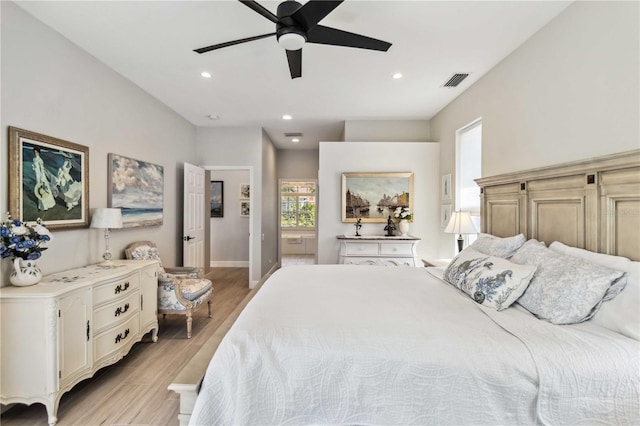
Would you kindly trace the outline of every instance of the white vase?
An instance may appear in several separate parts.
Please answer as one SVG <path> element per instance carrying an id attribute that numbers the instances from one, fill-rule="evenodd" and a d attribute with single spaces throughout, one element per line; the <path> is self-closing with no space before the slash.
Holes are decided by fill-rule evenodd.
<path id="1" fill-rule="evenodd" d="M 13 263 L 14 269 L 9 278 L 10 283 L 15 286 L 28 286 L 36 284 L 41 280 L 42 274 L 34 260 L 24 260 L 20 258 L 15 258 Z"/>
<path id="2" fill-rule="evenodd" d="M 406 219 L 402 219 L 399 223 L 399 231 L 401 232 L 401 236 L 405 237 L 408 235 L 409 227 L 409 223 Z"/>

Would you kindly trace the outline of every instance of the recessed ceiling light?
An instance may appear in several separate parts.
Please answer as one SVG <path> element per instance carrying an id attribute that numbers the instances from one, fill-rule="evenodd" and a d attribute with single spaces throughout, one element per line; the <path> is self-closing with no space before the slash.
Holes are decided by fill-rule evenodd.
<path id="1" fill-rule="evenodd" d="M 211 120 L 218 120 L 220 117 L 218 115 L 214 114 L 210 114 L 205 117 L 209 118 Z"/>
<path id="2" fill-rule="evenodd" d="M 294 138 L 291 140 L 293 143 L 297 143 L 300 142 L 300 139 L 298 138 Z"/>
<path id="3" fill-rule="evenodd" d="M 282 116 L 282 119 L 285 120 L 291 120 L 292 118 L 292 116 L 288 114 L 286 114 Z"/>
<path id="4" fill-rule="evenodd" d="M 393 79 L 400 79 L 404 76 L 400 73 L 397 73 L 393 74 Z"/>
<path id="5" fill-rule="evenodd" d="M 201 73 L 201 76 L 205 78 L 210 78 L 213 76 L 208 72 L 205 71 Z"/>

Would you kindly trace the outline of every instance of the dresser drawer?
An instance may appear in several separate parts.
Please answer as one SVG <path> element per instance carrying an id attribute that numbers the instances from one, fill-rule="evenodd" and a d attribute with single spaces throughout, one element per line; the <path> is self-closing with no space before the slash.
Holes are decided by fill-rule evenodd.
<path id="1" fill-rule="evenodd" d="M 376 242 L 366 243 L 368 242 L 360 242 L 358 243 L 351 243 L 346 245 L 345 252 L 346 255 L 365 256 L 378 256 L 378 243 Z"/>
<path id="2" fill-rule="evenodd" d="M 412 245 L 408 244 L 388 243 L 390 244 L 380 244 L 380 252 L 381 256 L 413 256 Z"/>
<path id="3" fill-rule="evenodd" d="M 95 310 L 93 315 L 94 331 L 99 332 L 105 328 L 108 328 L 124 320 L 129 316 L 139 311 L 139 307 L 140 295 L 137 289 L 133 292 L 127 291 L 128 295 L 124 299 L 120 299 Z"/>
<path id="4" fill-rule="evenodd" d="M 139 287 L 139 277 L 138 272 L 127 276 L 121 279 L 112 281 L 106 284 L 95 287 L 93 301 L 94 305 L 100 305 L 104 303 L 108 303 L 116 299 L 118 299 L 136 291 Z"/>
<path id="5" fill-rule="evenodd" d="M 94 358 L 96 362 L 105 357 L 110 355 L 115 352 L 122 350 L 128 350 L 132 344 L 138 340 L 139 328 L 139 313 L 134 313 L 126 322 L 103 333 L 94 338 Z"/>

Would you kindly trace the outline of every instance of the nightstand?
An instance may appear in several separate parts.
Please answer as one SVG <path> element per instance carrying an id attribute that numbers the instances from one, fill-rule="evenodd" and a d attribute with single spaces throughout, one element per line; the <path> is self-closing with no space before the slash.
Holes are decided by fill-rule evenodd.
<path id="1" fill-rule="evenodd" d="M 422 261 L 425 267 L 445 267 L 453 260 L 451 259 L 422 259 Z"/>

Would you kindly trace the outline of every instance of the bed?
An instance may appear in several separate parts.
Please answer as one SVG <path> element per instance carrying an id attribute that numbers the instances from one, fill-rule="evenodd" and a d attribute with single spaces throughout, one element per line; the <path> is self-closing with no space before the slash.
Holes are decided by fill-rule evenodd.
<path id="1" fill-rule="evenodd" d="M 640 424 L 640 344 L 636 321 L 639 301 L 638 267 L 640 258 L 640 150 L 586 161 L 480 179 L 484 236 L 480 243 L 465 250 L 446 268 L 393 268 L 376 266 L 324 265 L 290 267 L 275 272 L 219 333 L 193 409 L 191 424 Z M 569 272 L 550 286 L 559 293 L 537 294 L 543 274 L 553 277 L 574 254 L 576 265 L 589 264 L 587 289 L 567 294 Z M 503 256 L 483 250 L 483 245 L 510 243 L 518 235 L 518 247 Z M 605 313 L 612 318 L 621 313 L 631 331 L 604 321 Z M 573 309 L 591 296 L 597 303 L 577 316 Z M 495 282 L 506 279 L 515 286 L 495 295 Z M 529 260 L 539 251 L 551 256 L 542 264 Z M 482 292 L 470 285 L 471 278 L 483 282 Z M 555 311 L 545 310 L 556 300 Z M 480 274 L 490 270 L 491 280 Z"/>

